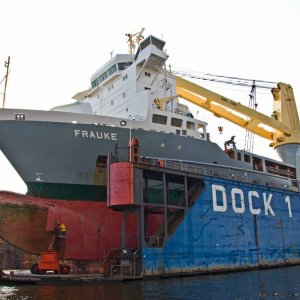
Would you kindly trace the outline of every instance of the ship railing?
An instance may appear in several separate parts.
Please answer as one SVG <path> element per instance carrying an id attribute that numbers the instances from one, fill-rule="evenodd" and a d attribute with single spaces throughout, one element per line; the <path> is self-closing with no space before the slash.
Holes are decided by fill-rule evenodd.
<path id="1" fill-rule="evenodd" d="M 121 254 L 121 250 L 119 249 L 109 249 L 109 251 L 105 254 L 104 259 L 103 265 L 104 269 L 104 276 L 107 277 L 111 276 L 111 266 L 116 264 L 117 263 L 117 259 L 120 255 Z"/>
<path id="2" fill-rule="evenodd" d="M 281 183 L 277 183 L 269 181 L 267 182 L 257 178 L 250 176 L 246 171 L 244 175 L 232 172 L 234 170 L 228 170 L 224 171 L 216 169 L 211 168 L 207 168 L 198 166 L 185 164 L 181 162 L 165 161 L 165 167 L 172 169 L 174 169 L 192 173 L 195 174 L 213 176 L 221 178 L 233 180 L 246 183 L 252 184 L 256 184 L 260 185 L 269 186 L 276 188 L 288 190 L 298 192 L 300 185 L 298 180 L 293 180 L 292 185 L 288 184 Z"/>
<path id="3" fill-rule="evenodd" d="M 132 276 L 132 268 L 131 263 L 126 264 L 124 263 L 117 265 L 111 265 L 110 276 L 111 277 L 121 277 Z"/>
<path id="4" fill-rule="evenodd" d="M 140 249 L 130 249 L 110 249 L 105 256 L 103 265 L 104 269 L 104 277 L 117 277 L 136 276 L 137 274 L 138 264 Z"/>
<path id="5" fill-rule="evenodd" d="M 207 173 L 207 169 L 202 167 L 185 164 L 181 163 L 183 162 L 165 161 L 165 167 L 170 168 L 187 172 L 191 172 L 192 173 L 206 175 Z"/>
<path id="6" fill-rule="evenodd" d="M 175 169 L 192 173 L 196 174 L 205 175 L 215 176 L 217 177 L 224 178 L 241 181 L 250 183 L 252 180 L 247 175 L 241 176 L 243 175 L 234 174 L 231 170 L 223 171 L 214 169 L 190 165 L 179 162 L 166 161 L 165 163 L 165 167 Z"/>

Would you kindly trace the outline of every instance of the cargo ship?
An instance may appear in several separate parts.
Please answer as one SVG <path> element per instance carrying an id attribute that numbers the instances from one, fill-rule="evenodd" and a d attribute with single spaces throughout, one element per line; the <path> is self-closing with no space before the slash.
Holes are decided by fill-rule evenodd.
<path id="1" fill-rule="evenodd" d="M 282 82 L 272 89 L 274 112 L 270 117 L 176 75 L 165 67 L 168 54 L 164 50 L 165 42 L 151 35 L 144 39 L 141 32 L 135 35 L 128 35 L 129 54 L 117 54 L 92 75 L 90 88 L 74 95 L 74 103 L 56 107 L 49 111 L 6 109 L 0 109 L 0 148 L 27 186 L 27 195 L 0 191 L 0 237 L 9 243 L 28 252 L 38 254 L 48 247 L 57 224 L 64 223 L 67 229 L 67 237 L 60 251 L 61 258 L 82 264 L 97 261 L 112 275 L 115 266 L 130 269 L 130 274 L 146 276 L 199 273 L 293 264 L 300 263 L 299 218 L 299 170 L 300 125 L 292 87 Z M 206 122 L 194 117 L 187 105 L 179 103 L 181 98 L 230 121 L 268 140 L 280 156 L 281 161 L 237 149 L 233 138 L 224 144 L 224 149 L 210 139 Z M 139 47 L 134 54 L 134 37 Z"/>

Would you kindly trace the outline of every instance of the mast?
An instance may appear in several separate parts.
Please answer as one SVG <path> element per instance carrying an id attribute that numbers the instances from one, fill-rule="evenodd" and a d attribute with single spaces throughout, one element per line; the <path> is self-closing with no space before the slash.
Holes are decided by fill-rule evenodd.
<path id="1" fill-rule="evenodd" d="M 8 56 L 8 60 L 6 61 L 5 62 L 6 74 L 4 78 L 5 78 L 4 86 L 3 101 L 2 108 L 6 107 L 5 106 L 6 92 L 8 78 L 9 70 L 10 60 L 10 56 Z"/>
<path id="2" fill-rule="evenodd" d="M 132 54 L 134 54 L 134 50 L 137 44 L 138 47 L 140 43 L 143 38 L 144 38 L 143 35 L 142 35 L 145 29 L 146 28 L 142 28 L 139 32 L 132 34 L 128 34 L 130 33 L 125 34 L 128 38 L 129 53 Z M 135 38 L 136 43 L 135 44 L 133 40 L 134 36 Z"/>

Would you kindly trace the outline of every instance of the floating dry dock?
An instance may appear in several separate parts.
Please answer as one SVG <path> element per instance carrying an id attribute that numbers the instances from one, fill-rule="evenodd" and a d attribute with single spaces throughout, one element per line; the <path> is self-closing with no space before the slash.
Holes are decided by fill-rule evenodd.
<path id="1" fill-rule="evenodd" d="M 221 166 L 207 165 L 189 166 L 174 162 L 158 162 L 162 165 L 156 166 L 150 164 L 118 162 L 110 165 L 109 190 L 109 206 L 123 211 L 124 216 L 133 213 L 137 213 L 138 247 L 140 254 L 140 271 L 143 276 L 154 275 L 191 274 L 189 273 L 224 271 L 295 264 L 300 263 L 299 216 L 299 197 L 295 188 L 277 185 L 269 181 L 269 177 L 252 173 L 246 173 L 241 170 L 231 170 Z M 122 237 L 125 241 L 126 229 L 124 225 Z M 157 227 L 153 228 L 154 219 L 157 223 Z"/>

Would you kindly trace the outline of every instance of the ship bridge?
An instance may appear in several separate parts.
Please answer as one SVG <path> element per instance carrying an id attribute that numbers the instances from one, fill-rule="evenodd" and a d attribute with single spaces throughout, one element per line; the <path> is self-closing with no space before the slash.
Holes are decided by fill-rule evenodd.
<path id="1" fill-rule="evenodd" d="M 134 56 L 131 54 L 118 54 L 113 57 L 113 58 L 100 68 L 92 75 L 91 80 L 91 85 L 93 89 L 108 79 L 111 79 L 118 75 L 125 69 L 132 64 L 134 60 Z"/>

